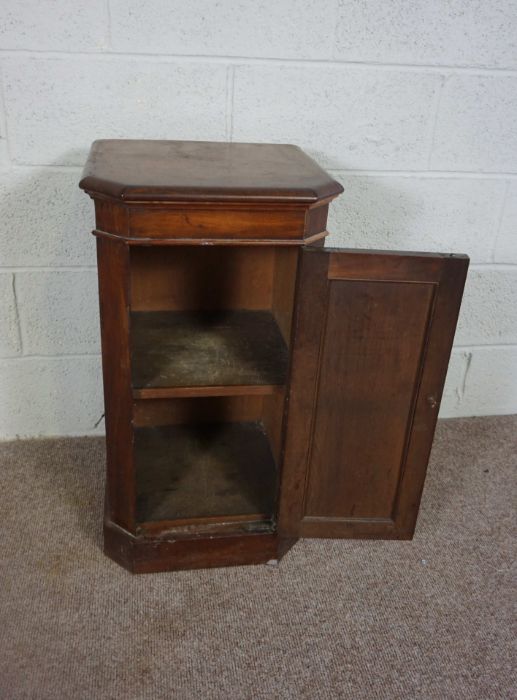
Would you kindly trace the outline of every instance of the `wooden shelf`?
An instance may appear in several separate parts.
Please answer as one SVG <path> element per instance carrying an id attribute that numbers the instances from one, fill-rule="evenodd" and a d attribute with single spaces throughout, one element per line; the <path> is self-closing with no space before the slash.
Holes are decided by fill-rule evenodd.
<path id="1" fill-rule="evenodd" d="M 267 311 L 183 312 L 171 311 L 144 312 L 139 311 L 131 313 L 131 346 L 132 380 L 135 398 L 168 398 L 191 395 L 235 395 L 249 393 L 272 393 L 274 387 L 285 383 L 288 358 L 288 350 L 273 315 Z M 246 391 L 251 386 L 266 387 L 260 390 Z M 185 391 L 192 386 L 193 392 Z"/>
<path id="2" fill-rule="evenodd" d="M 135 429 L 135 445 L 134 443 L 137 481 L 137 522 L 200 520 L 210 518 L 228 519 L 249 515 L 258 521 L 273 517 L 277 485 L 277 471 L 267 437 L 261 424 L 256 423 L 204 423 Z"/>
<path id="3" fill-rule="evenodd" d="M 138 399 L 168 399 L 179 398 L 249 396 L 261 396 L 274 394 L 278 389 L 278 385 L 227 385 L 225 386 L 215 385 L 213 386 L 196 386 L 156 387 L 133 389 L 133 398 Z"/>

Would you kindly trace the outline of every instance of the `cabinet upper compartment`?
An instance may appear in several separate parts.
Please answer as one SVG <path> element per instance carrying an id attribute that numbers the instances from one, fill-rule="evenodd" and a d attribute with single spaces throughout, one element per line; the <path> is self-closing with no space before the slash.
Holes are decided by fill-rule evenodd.
<path id="1" fill-rule="evenodd" d="M 128 202 L 211 202 L 301 204 L 309 207 L 322 200 L 334 197 L 343 191 L 342 186 L 328 175 L 315 161 L 295 145 L 181 141 L 137 140 L 100 140 L 93 143 L 79 186 L 93 196 L 101 196 Z"/>

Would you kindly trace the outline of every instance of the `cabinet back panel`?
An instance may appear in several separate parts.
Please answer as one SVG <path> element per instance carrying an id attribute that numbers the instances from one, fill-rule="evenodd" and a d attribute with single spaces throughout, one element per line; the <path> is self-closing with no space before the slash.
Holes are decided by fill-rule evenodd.
<path id="1" fill-rule="evenodd" d="M 240 248 L 236 247 L 199 247 L 187 246 L 170 248 L 142 247 L 131 249 L 131 306 L 133 311 L 174 310 L 249 309 L 249 310 L 272 309 L 274 275 L 275 251 L 273 247 Z"/>
<path id="2" fill-rule="evenodd" d="M 328 314 L 321 353 L 321 371 L 319 381 L 317 403 L 305 514 L 310 517 L 365 518 L 391 518 L 402 468 L 425 340 L 435 285 L 422 283 L 354 281 L 334 281 L 330 282 Z"/>
<path id="3" fill-rule="evenodd" d="M 133 427 L 148 427 L 200 423 L 214 423 L 261 422 L 265 429 L 276 463 L 279 464 L 281 444 L 281 434 L 285 393 L 281 387 L 269 396 L 204 397 L 173 399 L 147 399 L 133 401 Z"/>
<path id="4" fill-rule="evenodd" d="M 137 522 L 169 522 L 176 520 L 214 518 L 227 525 L 227 517 L 247 515 L 259 522 L 273 517 L 276 497 L 277 472 L 268 442 L 259 422 L 224 423 L 223 422 L 139 428 L 135 431 L 134 447 L 137 478 Z"/>
<path id="5" fill-rule="evenodd" d="M 148 427 L 187 423 L 208 422 L 225 422 L 256 421 L 261 419 L 263 404 L 263 396 L 237 396 L 235 397 L 183 398 L 179 399 L 152 399 L 138 400 L 134 402 L 133 419 L 135 427 Z"/>

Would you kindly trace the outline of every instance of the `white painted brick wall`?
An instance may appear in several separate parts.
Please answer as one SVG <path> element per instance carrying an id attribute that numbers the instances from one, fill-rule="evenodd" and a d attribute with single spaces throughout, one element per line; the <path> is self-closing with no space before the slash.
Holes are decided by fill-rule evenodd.
<path id="1" fill-rule="evenodd" d="M 103 430 L 102 422 L 96 425 L 103 413 L 102 387 L 98 379 L 101 372 L 100 358 L 96 356 L 60 357 L 26 357 L 9 360 L 0 360 L 0 383 L 2 399 L 0 403 L 0 427 L 4 437 L 23 437 L 41 435 L 63 435 L 92 434 Z"/>
<path id="2" fill-rule="evenodd" d="M 0 15 L 0 44 L 3 49 L 22 49 L 38 51 L 101 51 L 109 48 L 108 6 L 105 0 L 89 0 L 89 2 L 68 2 L 64 0 L 18 0 L 12 3 L 6 2 L 1 4 Z"/>
<path id="3" fill-rule="evenodd" d="M 268 65 L 238 66 L 235 70 L 233 124 L 233 138 L 240 141 L 295 142 L 316 157 L 321 164 L 331 168 L 421 169 L 426 166 L 434 118 L 433 110 L 441 83 L 440 75 L 433 73 L 424 74 L 353 66 L 283 65 Z"/>
<path id="4" fill-rule="evenodd" d="M 13 273 L 0 273 L 0 356 L 5 357 L 18 356 L 21 351 L 21 340 L 14 284 L 15 278 Z"/>
<path id="5" fill-rule="evenodd" d="M 517 6 L 514 0 L 492 0 L 488 2 L 478 2 L 471 0 L 386 0 L 340 0 L 334 55 L 335 59 L 383 63 L 493 67 L 517 67 L 517 36 L 515 30 L 517 22 Z"/>
<path id="6" fill-rule="evenodd" d="M 10 153 L 15 164 L 84 164 L 91 143 L 95 138 L 118 137 L 166 138 L 175 135 L 189 140 L 202 136 L 207 140 L 224 140 L 226 132 L 226 87 L 228 68 L 223 64 L 157 61 L 91 56 L 67 57 L 21 56 L 8 56 L 4 61 L 4 86 Z"/>
<path id="7" fill-rule="evenodd" d="M 92 202 L 77 189 L 80 170 L 93 139 L 123 137 L 297 142 L 330 170 L 346 187 L 330 216 L 330 246 L 465 252 L 473 259 L 440 415 L 455 416 L 517 412 L 517 5 L 515 1 L 427 0 L 278 0 L 274 3 L 240 0 L 218 2 L 167 0 L 88 0 L 22 0 L 1 5 L 0 23 L 0 438 L 37 435 L 86 434 L 102 431 L 102 401 L 96 292 Z"/>
<path id="8" fill-rule="evenodd" d="M 465 290 L 461 315 L 458 324 L 455 341 L 458 345 L 509 344 L 517 345 L 517 266 L 476 267 L 470 270 Z"/>
<path id="9" fill-rule="evenodd" d="M 476 346 L 469 349 L 458 349 L 453 351 L 449 372 L 449 380 L 446 386 L 445 397 L 440 414 L 443 417 L 454 417 L 478 415 L 495 415 L 516 412 L 515 399 L 517 392 L 517 348 L 513 346 Z"/>
<path id="10" fill-rule="evenodd" d="M 205 0 L 146 0 L 145 13 L 145 22 L 142 22 L 142 3 L 138 0 L 111 0 L 111 12 L 113 49 L 123 52 L 133 52 L 211 56 L 245 56 L 269 58 L 285 58 L 330 59 L 332 55 L 332 42 L 322 41 L 322 37 L 330 37 L 334 30 L 335 0 L 283 0 L 279 2 L 259 2 L 255 0 L 219 0 L 216 5 Z"/>
<path id="11" fill-rule="evenodd" d="M 446 78 L 442 91 L 436 123 L 432 154 L 430 160 L 430 166 L 437 169 L 450 170 L 515 173 L 517 169 L 516 155 L 517 151 L 517 75 L 476 75 L 454 74 Z"/>
<path id="12" fill-rule="evenodd" d="M 97 301 L 97 278 L 95 270 L 56 270 L 50 271 L 23 271 L 16 274 L 16 287 L 22 340 L 24 350 L 27 355 L 63 355 L 88 353 L 93 354 L 100 353 L 98 308 Z"/>
<path id="13" fill-rule="evenodd" d="M 504 208 L 495 250 L 494 259 L 497 263 L 506 263 L 517 264 L 517 180 L 515 180 L 509 185 Z"/>
<path id="14" fill-rule="evenodd" d="M 331 234 L 327 244 L 346 247 L 367 247 L 384 249 L 447 252 L 467 251 L 473 263 L 481 263 L 490 259 L 495 244 L 499 221 L 499 213 L 505 193 L 505 183 L 494 179 L 438 178 L 415 176 L 351 176 L 342 171 L 333 173 L 343 185 L 345 193 L 332 204 L 329 227 Z"/>
<path id="15" fill-rule="evenodd" d="M 81 172 L 81 168 L 23 168 L 0 170 L 0 266 L 13 268 L 30 267 L 94 266 L 96 261 L 94 236 L 84 235 L 94 228 L 94 214 L 92 202 L 77 186 Z"/>

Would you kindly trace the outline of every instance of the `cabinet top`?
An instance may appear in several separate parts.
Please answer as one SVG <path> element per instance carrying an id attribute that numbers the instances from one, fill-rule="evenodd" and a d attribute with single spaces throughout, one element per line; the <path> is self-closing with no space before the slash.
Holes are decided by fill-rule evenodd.
<path id="1" fill-rule="evenodd" d="M 320 200 L 334 197 L 343 191 L 343 187 L 297 146 L 282 144 L 259 144 L 188 141 L 132 140 L 98 140 L 93 143 L 79 186 L 93 196 L 99 195 L 130 202 L 170 202 L 187 201 L 266 202 L 310 205 Z"/>

